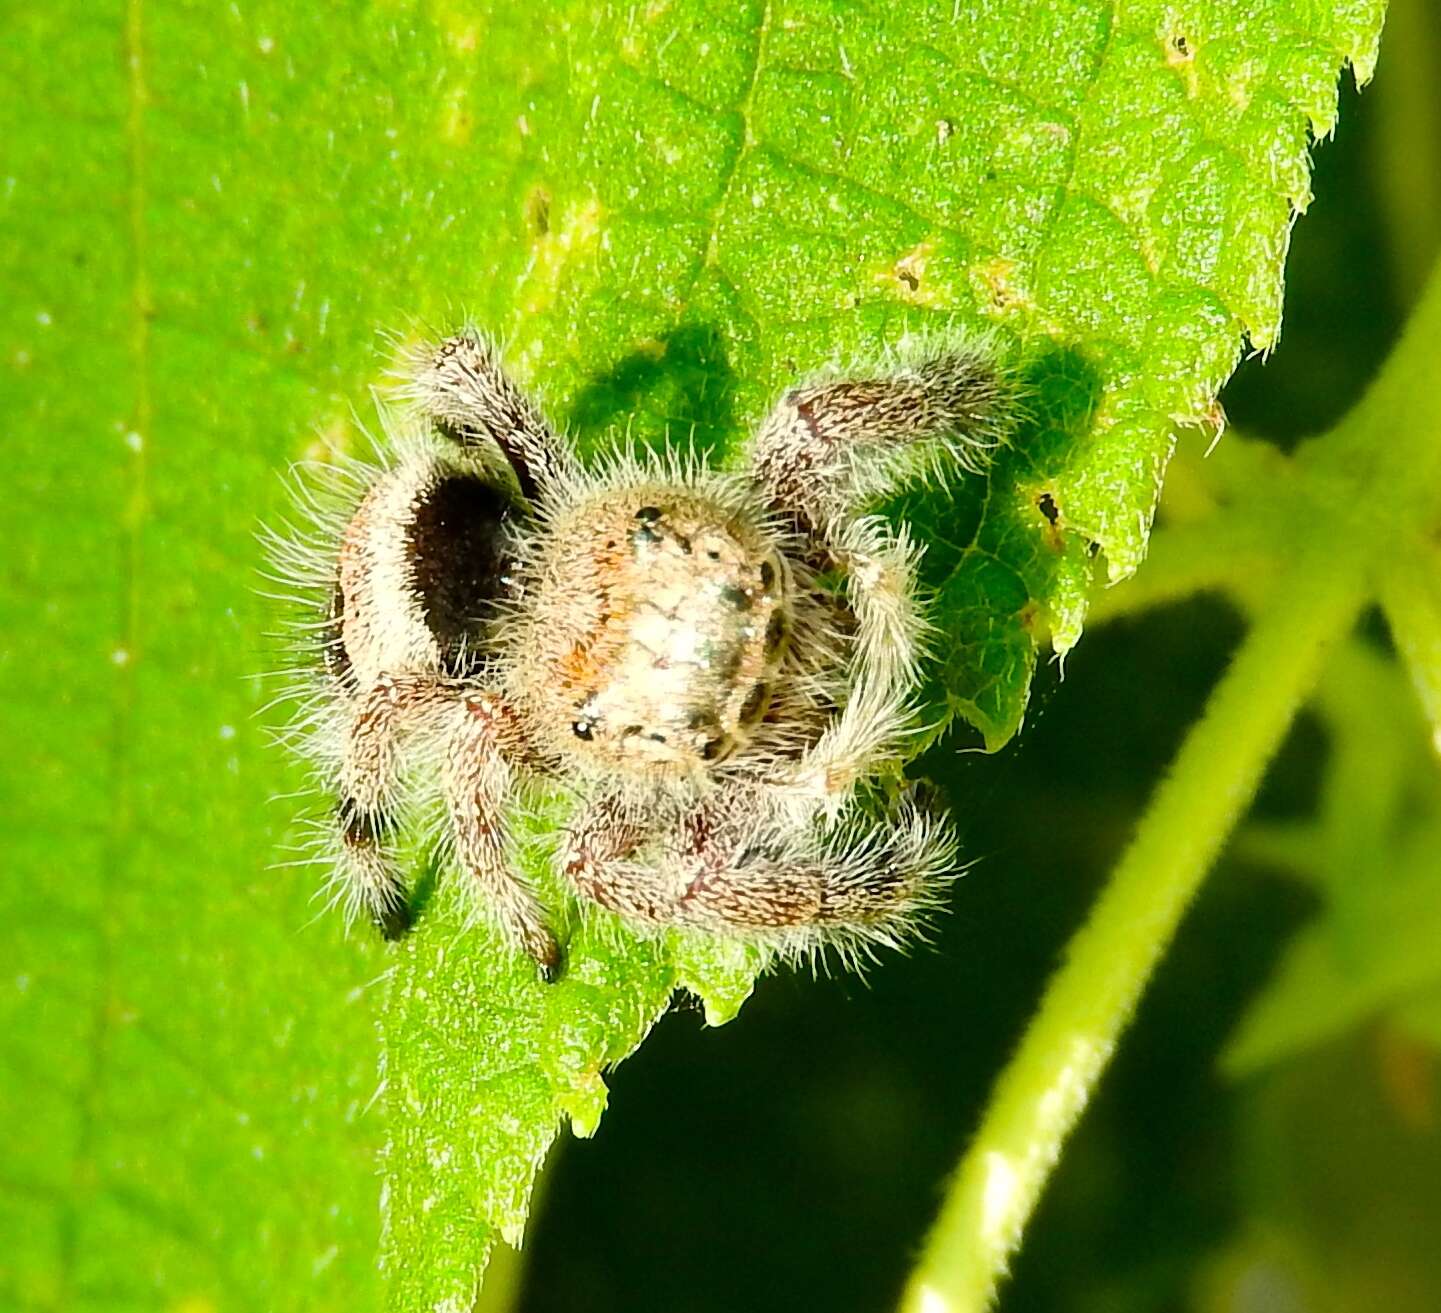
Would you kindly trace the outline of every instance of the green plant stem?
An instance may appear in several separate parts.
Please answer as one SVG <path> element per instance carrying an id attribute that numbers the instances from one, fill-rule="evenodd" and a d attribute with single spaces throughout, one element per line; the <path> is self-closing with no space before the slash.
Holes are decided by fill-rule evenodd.
<path id="1" fill-rule="evenodd" d="M 1381 586 L 1381 604 L 1397 648 L 1406 665 L 1413 685 L 1432 729 L 1436 749 L 1441 752 L 1441 552 L 1423 545 L 1411 556 L 1398 559 Z"/>
<path id="2" fill-rule="evenodd" d="M 1076 935 L 1017 1051 L 999 1080 L 975 1139 L 964 1155 L 900 1302 L 903 1313 L 971 1313 L 988 1307 L 1064 1143 L 1107 1063 L 1123 1027 L 1214 858 L 1251 799 L 1267 763 L 1317 678 L 1326 646 L 1345 633 L 1361 603 L 1386 583 L 1393 562 L 1437 530 L 1441 492 L 1441 390 L 1434 387 L 1434 359 L 1441 336 L 1441 268 L 1436 268 L 1396 350 L 1354 411 L 1330 433 L 1310 444 L 1291 495 L 1306 501 L 1289 564 L 1167 775 L 1085 927 Z"/>
<path id="3" fill-rule="evenodd" d="M 1340 569 L 1320 550 L 1298 561 L 1276 604 L 1252 630 L 1182 748 L 1086 926 L 1075 936 L 1017 1053 L 1003 1074 L 975 1139 L 965 1154 L 900 1304 L 905 1313 L 966 1313 L 987 1308 L 1068 1133 L 1081 1113 L 1149 977 L 1221 846 L 1253 795 L 1263 771 L 1317 677 L 1325 646 L 1345 632 L 1364 594 L 1359 569 Z"/>
<path id="4" fill-rule="evenodd" d="M 1302 476 L 1318 494 L 1317 509 L 1332 521 L 1332 529 L 1348 531 L 1347 550 L 1366 549 L 1377 566 L 1378 584 L 1384 581 L 1396 556 L 1409 550 L 1409 540 L 1434 536 L 1441 527 L 1441 389 L 1436 386 L 1436 358 L 1441 346 L 1441 265 L 1438 261 L 1394 351 L 1359 402 L 1335 429 L 1303 447 L 1297 457 Z"/>

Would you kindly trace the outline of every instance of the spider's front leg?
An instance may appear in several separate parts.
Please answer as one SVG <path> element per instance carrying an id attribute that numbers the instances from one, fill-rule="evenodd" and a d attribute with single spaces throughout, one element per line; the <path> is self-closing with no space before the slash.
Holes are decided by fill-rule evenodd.
<path id="1" fill-rule="evenodd" d="M 882 821 L 824 824 L 814 813 L 799 827 L 779 815 L 764 820 L 765 783 L 719 793 L 685 818 L 680 828 L 677 861 L 684 880 L 676 918 L 686 924 L 769 942 L 788 952 L 809 952 L 833 945 L 845 955 L 873 946 L 896 946 L 923 931 L 926 917 L 954 872 L 956 851 L 953 834 L 943 818 L 903 804 Z"/>
<path id="2" fill-rule="evenodd" d="M 443 786 L 459 862 L 471 882 L 478 906 L 488 911 L 508 937 L 534 960 L 547 982 L 556 979 L 562 966 L 561 950 L 534 890 L 517 872 L 511 859 L 504 817 L 512 788 L 511 759 L 525 756 L 526 746 L 514 713 L 496 694 L 468 690 L 459 698 L 446 729 Z"/>
<path id="3" fill-rule="evenodd" d="M 582 896 L 631 918 L 660 922 L 666 920 L 668 901 L 654 882 L 636 874 L 636 864 L 631 860 L 636 851 L 655 831 L 619 793 L 605 793 L 587 803 L 569 829 L 561 858 L 561 872 Z"/>
<path id="4" fill-rule="evenodd" d="M 955 845 L 943 820 L 904 806 L 884 825 L 793 829 L 778 816 L 767 817 L 761 790 L 749 785 L 721 790 L 685 815 L 659 838 L 662 851 L 655 862 L 634 861 L 632 855 L 648 834 L 643 823 L 613 798 L 590 808 L 573 833 L 564 870 L 581 894 L 625 917 L 654 924 L 686 926 L 776 945 L 784 951 L 806 952 L 834 944 L 844 952 L 870 945 L 895 945 L 917 932 L 954 867 Z"/>
<path id="5" fill-rule="evenodd" d="M 352 911 L 365 910 L 387 940 L 401 937 L 412 924 L 406 889 L 388 840 L 393 828 L 399 750 L 403 739 L 426 728 L 451 700 L 440 682 L 432 676 L 381 676 L 356 698 L 343 729 L 339 775 L 338 821 L 341 847 L 340 873 Z"/>
<path id="6" fill-rule="evenodd" d="M 831 380 L 799 386 L 785 393 L 761 426 L 750 447 L 750 473 L 777 512 L 807 540 L 811 557 L 845 571 L 849 607 L 855 618 L 849 685 L 841 712 L 784 781 L 793 821 L 818 804 L 835 817 L 857 781 L 896 755 L 909 724 L 925 623 L 915 598 L 915 566 L 920 553 L 903 531 L 895 535 L 882 520 L 859 513 L 866 503 L 929 467 L 943 474 L 948 467 L 978 471 L 1001 440 L 1010 411 L 1011 386 L 984 343 L 923 355 L 889 373 Z"/>
<path id="7" fill-rule="evenodd" d="M 514 471 L 522 493 L 528 501 L 543 503 L 574 481 L 578 467 L 575 454 L 504 371 L 495 341 L 469 326 L 435 346 L 418 349 L 403 361 L 407 376 L 405 391 L 441 432 L 463 447 L 474 447 L 494 443 Z"/>

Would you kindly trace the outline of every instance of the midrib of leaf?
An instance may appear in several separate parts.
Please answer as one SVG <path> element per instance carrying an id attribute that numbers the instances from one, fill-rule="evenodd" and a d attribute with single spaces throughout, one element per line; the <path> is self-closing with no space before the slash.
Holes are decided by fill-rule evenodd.
<path id="1" fill-rule="evenodd" d="M 150 335 L 151 300 L 147 254 L 144 126 L 146 94 L 141 0 L 126 0 L 122 53 L 125 62 L 127 98 L 124 131 L 128 176 L 126 217 L 132 263 L 130 293 L 130 350 L 133 357 L 134 398 L 130 432 L 139 438 L 128 463 L 120 558 L 117 564 L 118 612 L 122 620 L 114 651 L 121 657 L 112 715 L 112 736 L 108 764 L 112 809 L 103 857 L 97 871 L 99 891 L 89 1064 L 85 1085 L 79 1093 L 79 1125 L 71 1172 L 72 1192 L 61 1204 L 57 1307 L 66 1308 L 74 1298 L 73 1286 L 80 1229 L 80 1212 L 90 1200 L 101 1094 L 107 1077 L 107 1052 L 114 1006 L 114 888 L 128 864 L 133 827 L 132 734 L 135 707 L 134 664 L 138 654 L 140 599 L 140 529 L 145 510 L 146 449 L 152 433 Z"/>
<path id="2" fill-rule="evenodd" d="M 5 892 L 19 951 L 4 956 L 6 1100 L 23 1110 L 4 1182 L 0 1290 L 23 1309 L 111 1308 L 149 1298 L 177 1307 L 313 1307 L 347 1284 L 343 1307 L 371 1306 L 374 1184 L 370 1161 L 345 1162 L 344 1139 L 368 1148 L 374 1128 L 345 1129 L 342 1103 L 352 1080 L 345 974 L 365 963 L 365 948 L 340 955 L 331 923 L 297 940 L 306 915 L 294 878 L 273 877 L 264 898 L 245 891 L 272 855 L 261 805 L 282 776 L 270 756 L 242 814 L 254 822 L 231 829 L 240 763 L 197 751 L 177 770 L 170 737 L 209 747 L 222 720 L 239 753 L 255 735 L 244 685 L 261 659 L 225 601 L 243 609 L 251 562 L 250 525 L 281 452 L 258 458 L 254 480 L 236 479 L 235 438 L 248 412 L 234 391 L 222 431 L 207 434 L 207 393 L 178 367 L 174 323 L 176 273 L 194 269 L 206 247 L 177 240 L 177 230 L 197 232 L 174 187 L 200 160 L 194 142 L 174 143 L 175 96 L 164 94 L 166 70 L 175 84 L 176 14 L 156 32 L 148 10 L 133 2 L 105 14 L 30 16 L 11 49 L 29 120 L 76 152 L 12 157 L 16 244 L 7 243 L 4 377 L 7 429 L 22 439 L 3 602 L 5 845 L 18 844 Z M 336 1044 L 323 1074 L 283 1049 L 295 1020 L 307 1045 L 329 998 L 336 1007 L 324 1024 Z M 217 347 L 228 306 L 198 298 L 209 376 L 233 371 L 235 356 Z M 217 579 L 211 547 L 239 519 L 234 570 Z M 172 143 L 154 188 L 153 123 L 170 113 Z M 204 640 L 184 650 L 175 635 L 195 618 Z M 277 969 L 255 972 L 261 954 L 231 951 L 265 943 Z M 151 99 L 151 50 L 158 50 L 163 90 Z M 370 1245 L 333 1244 L 355 1229 L 371 1231 Z M 183 906 L 177 905 L 175 871 L 191 877 Z M 249 1041 L 254 1060 L 235 1062 L 237 1035 Z M 338 1147 L 320 1172 L 313 1165 L 323 1146 Z M 23 66 L 26 35 L 42 53 Z M 10 570 L 33 587 L 12 592 Z M 286 975 L 305 989 L 287 999 Z"/>

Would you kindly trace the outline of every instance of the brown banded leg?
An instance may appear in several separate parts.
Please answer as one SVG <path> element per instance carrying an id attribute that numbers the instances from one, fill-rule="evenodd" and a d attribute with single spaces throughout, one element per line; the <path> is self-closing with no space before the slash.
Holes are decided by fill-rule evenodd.
<path id="1" fill-rule="evenodd" d="M 560 947 L 546 920 L 545 913 L 533 889 L 513 867 L 504 817 L 513 780 L 503 747 L 515 756 L 524 750 L 513 712 L 494 694 L 470 691 L 461 697 L 448 730 L 443 773 L 443 784 L 459 862 L 480 907 L 499 924 L 504 933 L 536 962 L 545 980 L 557 979 L 563 962 Z"/>
<path id="2" fill-rule="evenodd" d="M 663 901 L 657 903 L 654 889 L 648 882 L 635 880 L 629 873 L 634 852 L 651 832 L 633 807 L 627 806 L 618 794 L 605 794 L 587 804 L 569 829 L 561 858 L 561 872 L 582 896 L 621 914 L 653 921 L 665 919 Z"/>
<path id="3" fill-rule="evenodd" d="M 404 362 L 409 372 L 406 391 L 443 433 L 462 446 L 496 445 L 514 470 L 523 495 L 531 502 L 546 502 L 549 491 L 564 485 L 577 469 L 574 453 L 503 370 L 496 344 L 489 337 L 470 327 L 443 340 L 437 347 L 418 350 Z"/>
<path id="4" fill-rule="evenodd" d="M 407 897 L 407 889 L 388 846 L 388 836 L 394 824 L 388 812 L 380 808 L 364 808 L 351 797 L 340 803 L 338 814 L 342 847 L 340 869 L 346 888 L 345 898 L 355 910 L 363 909 L 386 940 L 398 940 L 412 927 L 413 919 Z"/>
<path id="5" fill-rule="evenodd" d="M 832 818 L 838 816 L 859 779 L 900 754 L 910 723 L 925 624 L 915 599 L 916 549 L 879 519 L 861 514 L 863 506 L 924 466 L 980 469 L 1005 430 L 1010 386 L 982 343 L 920 355 L 889 373 L 806 384 L 787 391 L 764 420 L 750 446 L 750 473 L 775 509 L 808 540 L 808 555 L 819 565 L 837 565 L 845 574 L 848 606 L 855 619 L 848 686 L 841 709 L 820 738 L 779 782 L 792 823 L 802 824 L 808 808 L 820 807 Z"/>
<path id="6" fill-rule="evenodd" d="M 581 893 L 620 915 L 661 925 L 685 925 L 723 934 L 814 947 L 830 942 L 897 942 L 917 926 L 950 871 L 955 851 L 948 829 L 937 819 L 904 809 L 887 825 L 847 831 L 828 840 L 755 820 L 759 800 L 747 789 L 724 790 L 686 815 L 668 836 L 665 857 L 653 864 L 630 859 L 641 837 L 633 822 L 618 828 L 619 811 L 608 817 L 604 807 L 594 810 L 577 829 L 565 870 Z"/>
<path id="7" fill-rule="evenodd" d="M 388 842 L 394 827 L 393 809 L 399 741 L 408 733 L 424 726 L 453 696 L 442 683 L 428 676 L 382 676 L 359 696 L 345 730 L 340 770 L 338 819 L 341 847 L 340 871 L 349 904 L 355 911 L 364 910 L 388 940 L 401 937 L 412 925 L 406 887 Z"/>
<path id="8" fill-rule="evenodd" d="M 846 602 L 853 619 L 845 694 L 839 711 L 794 765 L 783 770 L 776 782 L 794 823 L 799 824 L 817 807 L 834 818 L 860 779 L 901 758 L 914 718 L 912 702 L 917 687 L 927 625 L 916 598 L 916 550 L 904 534 L 894 535 L 882 521 L 867 517 L 845 522 L 835 527 L 833 557 L 845 567 Z"/>
<path id="9" fill-rule="evenodd" d="M 778 510 L 788 514 L 801 528 L 827 541 L 832 527 L 862 503 L 881 494 L 902 477 L 905 470 L 886 458 L 926 443 L 961 468 L 979 472 L 1004 432 L 1009 387 L 982 345 L 933 352 L 887 373 L 801 385 L 784 394 L 763 422 L 750 445 L 751 472 Z"/>
<path id="10" fill-rule="evenodd" d="M 897 944 L 917 933 L 955 869 L 955 843 L 945 819 L 902 805 L 882 822 L 838 828 L 826 833 L 810 827 L 796 831 L 777 826 L 758 829 L 748 821 L 746 800 L 720 797 L 692 813 L 681 826 L 682 846 L 680 864 L 685 878 L 677 898 L 677 921 L 721 932 L 768 939 L 790 949 L 812 950 L 831 944 L 847 954 L 864 945 Z"/>

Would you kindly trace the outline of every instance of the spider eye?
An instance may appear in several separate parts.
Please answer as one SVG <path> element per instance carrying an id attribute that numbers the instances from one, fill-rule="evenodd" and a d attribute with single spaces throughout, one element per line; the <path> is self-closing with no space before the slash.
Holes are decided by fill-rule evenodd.
<path id="1" fill-rule="evenodd" d="M 634 518 L 638 526 L 632 531 L 630 536 L 633 544 L 638 546 L 659 543 L 664 535 L 657 527 L 663 519 L 663 513 L 660 508 L 653 506 L 645 506 L 636 511 Z"/>
<path id="2" fill-rule="evenodd" d="M 577 720 L 572 723 L 572 729 L 575 736 L 583 741 L 590 741 L 594 738 L 592 721 L 584 720 Z"/>

